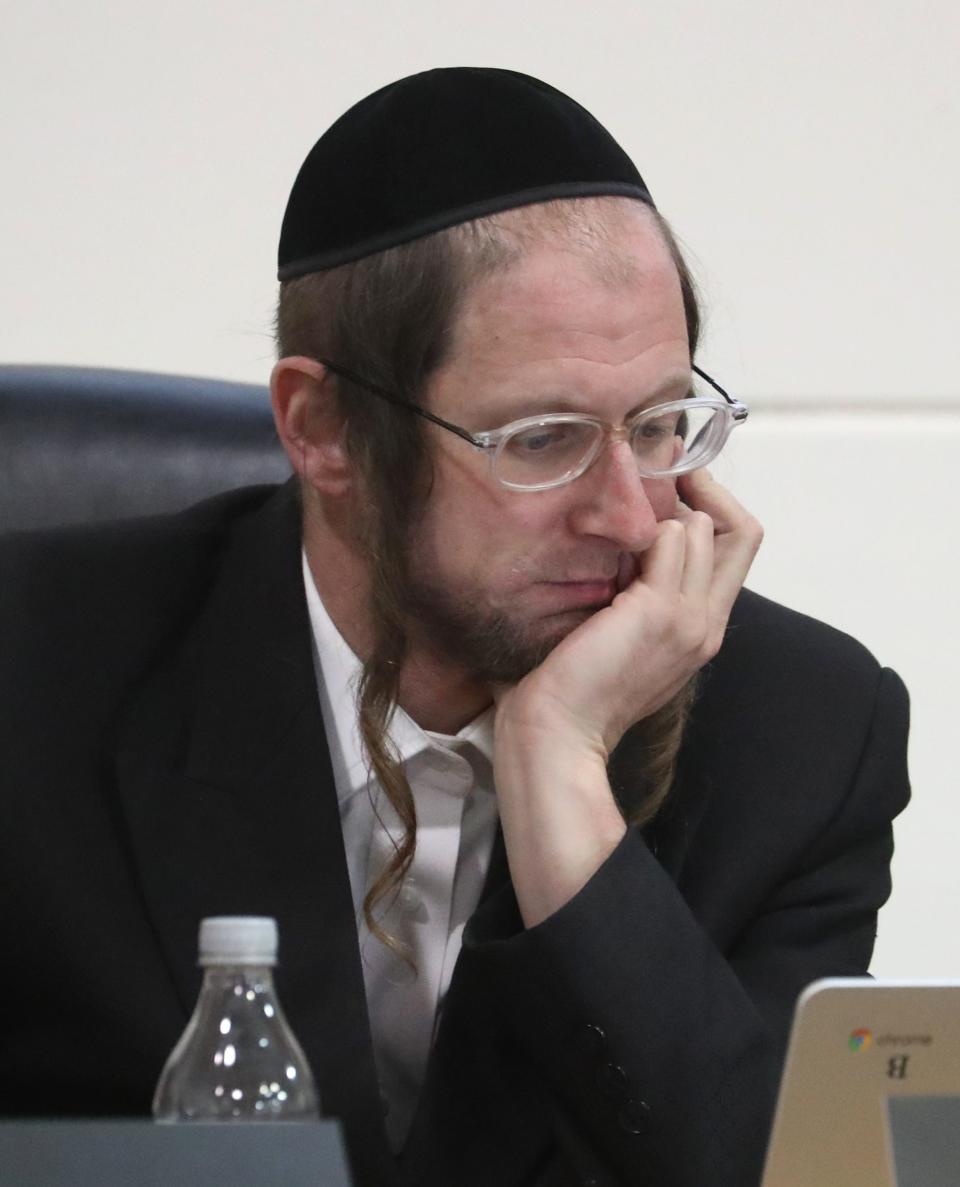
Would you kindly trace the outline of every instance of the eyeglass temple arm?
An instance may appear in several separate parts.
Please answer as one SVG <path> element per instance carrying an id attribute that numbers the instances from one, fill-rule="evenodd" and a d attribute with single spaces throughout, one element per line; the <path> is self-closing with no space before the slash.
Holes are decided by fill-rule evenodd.
<path id="1" fill-rule="evenodd" d="M 739 421 L 747 419 L 748 411 L 746 406 L 739 401 L 729 395 L 720 384 L 715 381 L 711 376 L 694 364 L 692 364 L 692 370 L 703 379 L 712 387 L 730 404 L 733 409 L 734 418 Z"/>
<path id="2" fill-rule="evenodd" d="M 394 405 L 405 408 L 447 430 L 452 432 L 477 448 L 486 448 L 485 443 L 463 428 L 441 418 L 413 403 L 362 377 L 352 370 L 323 357 L 316 360 L 332 373 L 381 398 Z M 745 420 L 748 414 L 746 406 L 732 397 L 708 374 L 693 363 L 692 370 L 703 379 L 721 395 L 733 409 L 733 414 L 736 420 Z"/>
<path id="3" fill-rule="evenodd" d="M 332 373 L 379 397 L 392 404 L 405 408 L 430 421 L 454 433 L 478 448 L 483 448 L 483 444 L 466 430 L 442 419 L 410 401 L 402 398 L 374 383 L 363 378 L 353 371 L 323 358 L 318 358 L 317 361 Z"/>

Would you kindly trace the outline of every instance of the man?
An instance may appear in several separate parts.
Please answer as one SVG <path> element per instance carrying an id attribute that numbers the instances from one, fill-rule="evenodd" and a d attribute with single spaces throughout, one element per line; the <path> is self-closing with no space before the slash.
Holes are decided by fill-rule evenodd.
<path id="1" fill-rule="evenodd" d="M 343 1118 L 358 1184 L 746 1184 L 757 1181 L 792 1003 L 811 979 L 864 972 L 889 884 L 890 821 L 907 800 L 903 686 L 849 638 L 740 590 L 761 535 L 756 522 L 703 468 L 746 412 L 693 365 L 699 323 L 693 289 L 671 235 L 631 161 L 587 112 L 552 88 L 511 71 L 433 71 L 386 87 L 347 112 L 312 149 L 292 191 L 280 243 L 279 359 L 270 382 L 279 433 L 297 474 L 290 489 L 235 493 L 167 520 L 11 541 L 0 556 L 10 609 L 3 619 L 6 954 L 18 970 L 4 1014 L 4 1111 L 75 1113 L 145 1112 L 155 1078 L 193 1003 L 195 925 L 204 914 L 266 913 L 281 924 L 281 999 L 316 1072 L 325 1111 Z"/>

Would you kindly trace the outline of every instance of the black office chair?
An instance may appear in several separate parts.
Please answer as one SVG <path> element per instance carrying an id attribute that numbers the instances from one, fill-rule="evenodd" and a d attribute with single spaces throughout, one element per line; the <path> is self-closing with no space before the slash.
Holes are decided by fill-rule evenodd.
<path id="1" fill-rule="evenodd" d="M 210 494 L 252 483 L 284 481 L 291 471 L 274 429 L 267 389 L 254 385 L 143 372 L 63 366 L 0 365 L 0 531 L 120 518 L 180 509 Z"/>

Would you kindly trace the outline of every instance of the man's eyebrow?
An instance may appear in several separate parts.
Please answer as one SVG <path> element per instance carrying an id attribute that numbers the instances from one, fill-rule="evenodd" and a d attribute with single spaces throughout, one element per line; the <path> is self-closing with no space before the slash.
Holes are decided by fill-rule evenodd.
<path id="1" fill-rule="evenodd" d="M 595 415 L 597 410 L 588 404 L 584 398 L 571 396 L 567 394 L 550 394 L 518 400 L 498 409 L 491 404 L 483 404 L 476 410 L 476 416 L 501 425 L 530 417 L 560 412 L 569 412 Z M 677 372 L 662 381 L 645 397 L 629 409 L 624 418 L 629 419 L 645 408 L 684 397 L 691 388 L 693 380 L 691 372 Z"/>
<path id="2" fill-rule="evenodd" d="M 646 397 L 628 412 L 625 419 L 628 419 L 646 408 L 684 398 L 692 392 L 693 388 L 694 377 L 692 372 L 677 372 L 665 379 Z"/>

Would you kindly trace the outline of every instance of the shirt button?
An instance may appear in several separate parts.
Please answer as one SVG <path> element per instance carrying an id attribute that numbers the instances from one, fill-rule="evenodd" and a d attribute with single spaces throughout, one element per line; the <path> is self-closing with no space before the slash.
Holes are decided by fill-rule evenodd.
<path id="1" fill-rule="evenodd" d="M 599 1025 L 589 1024 L 580 1029 L 575 1038 L 575 1044 L 578 1050 L 585 1056 L 599 1058 L 606 1054 L 607 1044 L 606 1032 Z"/>
<path id="2" fill-rule="evenodd" d="M 423 911 L 423 900 L 414 885 L 402 885 L 397 897 L 397 905 L 402 914 L 413 920 Z"/>
<path id="3" fill-rule="evenodd" d="M 629 1078 L 622 1066 L 609 1062 L 602 1065 L 597 1072 L 597 1082 L 604 1095 L 613 1100 L 622 1100 L 628 1097 L 631 1087 Z"/>
<path id="4" fill-rule="evenodd" d="M 626 1101 L 619 1110 L 617 1116 L 619 1124 L 626 1132 L 636 1135 L 647 1133 L 651 1127 L 651 1114 L 649 1106 L 643 1101 L 632 1099 Z"/>

